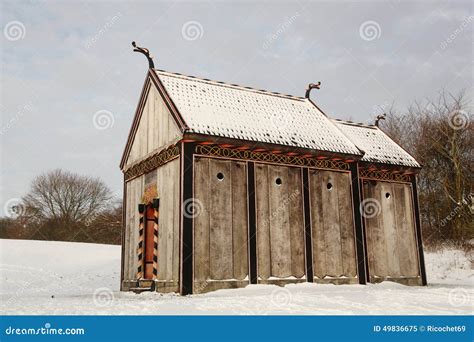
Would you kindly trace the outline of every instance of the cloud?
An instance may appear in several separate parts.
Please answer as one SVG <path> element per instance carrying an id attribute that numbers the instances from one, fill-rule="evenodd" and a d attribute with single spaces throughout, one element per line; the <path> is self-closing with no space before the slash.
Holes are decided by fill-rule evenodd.
<path id="1" fill-rule="evenodd" d="M 146 59 L 132 52 L 130 44 L 133 39 L 151 50 L 157 66 L 162 69 L 302 96 L 308 83 L 322 80 L 322 89 L 312 94 L 319 105 L 333 117 L 351 117 L 357 122 L 371 119 L 374 104 L 396 101 L 398 106 L 408 105 L 413 99 L 434 96 L 445 80 L 454 91 L 464 88 L 472 88 L 472 79 L 468 76 L 472 58 L 471 44 L 472 22 L 446 48 L 435 55 L 440 45 L 471 12 L 469 2 L 335 2 L 259 3 L 195 2 L 163 1 L 155 2 L 151 11 L 149 2 L 61 2 L 45 0 L 2 1 L 2 30 L 8 22 L 17 20 L 25 26 L 26 33 L 23 39 L 11 41 L 2 36 L 2 88 L 1 127 L 15 121 L 4 135 L 0 135 L 2 166 L 0 190 L 6 199 L 23 195 L 33 177 L 40 172 L 58 167 L 81 173 L 100 176 L 115 190 L 120 191 L 122 179 L 118 165 L 146 72 Z M 380 38 L 366 42 L 359 35 L 360 24 L 367 21 L 376 21 L 381 27 Z M 106 130 L 95 130 L 92 119 L 95 112 L 105 110 L 113 114 L 115 124 Z M 189 21 L 199 22 L 203 32 L 199 39 L 187 40 L 182 38 L 182 26 Z M 466 77 L 455 73 L 465 69 Z M 20 112 L 28 104 L 32 110 Z M 264 48 L 270 34 L 272 40 Z"/>

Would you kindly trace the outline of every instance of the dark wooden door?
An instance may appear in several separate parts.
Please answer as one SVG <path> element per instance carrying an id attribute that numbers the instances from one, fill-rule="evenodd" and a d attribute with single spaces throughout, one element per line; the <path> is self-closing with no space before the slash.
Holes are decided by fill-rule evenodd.
<path id="1" fill-rule="evenodd" d="M 146 213 L 145 236 L 145 243 L 144 245 L 145 249 L 144 270 L 144 279 L 153 279 L 153 268 L 154 246 L 154 210 L 152 206 L 148 205 L 146 209 Z"/>

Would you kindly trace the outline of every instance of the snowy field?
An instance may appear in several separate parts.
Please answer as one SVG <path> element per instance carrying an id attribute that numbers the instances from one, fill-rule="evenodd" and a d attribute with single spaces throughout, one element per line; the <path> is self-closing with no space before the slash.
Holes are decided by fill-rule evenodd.
<path id="1" fill-rule="evenodd" d="M 169 314 L 173 315 L 192 314 L 230 314 L 259 315 L 288 314 L 333 315 L 422 314 L 426 315 L 473 314 L 474 294 L 472 264 L 461 251 L 449 250 L 438 253 L 425 253 L 429 287 L 408 287 L 390 282 L 374 285 L 332 285 L 302 284 L 279 287 L 271 285 L 250 285 L 243 289 L 222 290 L 206 294 L 183 297 L 178 295 L 151 293 L 136 294 L 119 292 L 120 264 L 120 247 L 94 244 L 16 240 L 0 240 L 0 306 L 2 314 Z"/>

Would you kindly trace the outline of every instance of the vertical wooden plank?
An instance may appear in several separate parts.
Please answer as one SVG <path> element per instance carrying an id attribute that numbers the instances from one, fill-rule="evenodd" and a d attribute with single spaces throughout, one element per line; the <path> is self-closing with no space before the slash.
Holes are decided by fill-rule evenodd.
<path id="1" fill-rule="evenodd" d="M 167 259 L 167 255 L 168 245 L 167 241 L 168 231 L 168 219 L 170 207 L 170 203 L 167 201 L 167 197 L 169 185 L 169 181 L 166 174 L 166 165 L 159 167 L 157 171 L 158 175 L 158 185 L 159 189 L 158 193 L 162 200 L 160 200 L 160 215 L 159 219 L 158 242 L 158 268 L 157 279 L 162 280 L 167 280 L 167 266 L 168 268 Z"/>
<path id="2" fill-rule="evenodd" d="M 166 226 L 166 245 L 167 245 L 165 258 L 166 262 L 166 273 L 165 280 L 172 280 L 173 276 L 173 271 L 172 267 L 173 263 L 173 222 L 174 224 L 173 215 L 173 204 L 172 199 L 173 199 L 172 166 L 170 163 L 164 164 L 165 168 L 164 172 L 167 185 L 166 186 L 166 191 L 164 197 L 167 203 L 167 211 L 165 219 Z"/>
<path id="3" fill-rule="evenodd" d="M 288 167 L 268 166 L 268 172 L 270 220 L 270 239 L 271 265 L 271 272 L 272 276 L 281 277 L 287 277 L 291 276 L 291 248 L 288 205 L 287 201 L 288 191 Z M 276 183 L 279 178 L 282 184 Z"/>
<path id="4" fill-rule="evenodd" d="M 129 224 L 130 228 L 129 235 L 129 251 L 130 257 L 128 261 L 130 273 L 130 279 L 135 279 L 137 261 L 136 257 L 137 249 L 135 242 L 134 236 L 138 230 L 138 226 L 135 225 L 135 216 L 138 210 L 136 200 L 136 185 L 137 179 L 130 180 L 130 207 Z"/>
<path id="5" fill-rule="evenodd" d="M 383 226 L 385 238 L 387 258 L 387 276 L 396 277 L 400 277 L 399 260 L 397 249 L 397 240 L 395 216 L 395 208 L 393 194 L 392 183 L 385 182 L 381 182 L 381 194 L 382 212 Z"/>
<path id="6" fill-rule="evenodd" d="M 407 220 L 406 210 L 408 209 L 405 204 L 404 184 L 393 184 L 393 199 L 395 210 L 396 230 L 397 228 L 396 237 L 396 247 L 398 251 L 400 274 L 403 276 L 407 276 L 410 272 L 411 263 L 413 262 L 410 258 L 409 244 L 407 243 L 409 239 L 410 233 L 409 223 Z"/>
<path id="7" fill-rule="evenodd" d="M 321 186 L 322 182 L 322 177 L 319 171 L 311 169 L 309 171 L 310 199 L 311 207 L 312 228 L 313 248 L 313 272 L 315 277 L 322 279 L 327 274 L 326 265 L 325 238 L 324 225 L 322 215 L 323 211 L 322 194 L 322 190 Z"/>
<path id="8" fill-rule="evenodd" d="M 354 277 L 357 275 L 355 245 L 353 212 L 352 207 L 351 184 L 351 177 L 349 173 L 339 173 L 336 180 L 337 184 L 339 217 L 341 244 L 341 248 L 343 275 L 350 277 Z"/>
<path id="9" fill-rule="evenodd" d="M 248 275 L 248 242 L 247 219 L 248 215 L 247 200 L 247 193 L 246 164 L 243 162 L 231 162 L 232 188 L 232 210 L 233 250 L 233 274 L 235 279 L 242 280 Z"/>
<path id="10" fill-rule="evenodd" d="M 138 260 L 137 249 L 138 245 L 139 229 L 139 223 L 138 204 L 141 203 L 141 198 L 143 194 L 143 182 L 144 176 L 141 176 L 134 179 L 134 205 L 135 209 L 133 217 L 133 227 L 136 227 L 131 231 L 133 232 L 132 237 L 132 245 L 134 258 L 133 259 L 131 267 L 136 271 L 137 264 Z"/>
<path id="11" fill-rule="evenodd" d="M 222 160 L 210 160 L 209 164 L 210 176 L 210 200 L 211 204 L 210 229 L 210 268 L 211 278 L 216 280 L 227 279 L 231 279 L 233 275 L 232 244 L 232 226 L 229 221 L 232 214 L 231 179 L 230 162 Z M 223 175 L 223 179 L 218 179 L 219 174 Z"/>
<path id="12" fill-rule="evenodd" d="M 380 182 L 376 182 L 372 185 L 370 180 L 367 184 L 367 194 L 364 198 L 366 208 L 371 203 L 377 206 L 377 215 L 365 214 L 366 222 L 368 230 L 369 241 L 368 242 L 372 255 L 369 254 L 369 266 L 372 267 L 370 272 L 371 276 L 385 277 L 388 273 L 385 235 L 384 228 L 384 222 L 382 218 L 382 204 L 381 191 L 382 193 Z"/>
<path id="13" fill-rule="evenodd" d="M 289 215 L 290 237 L 291 244 L 290 248 L 291 256 L 291 275 L 301 279 L 305 274 L 305 247 L 304 245 L 305 241 L 304 237 L 305 231 L 304 221 L 303 202 L 302 185 L 301 168 L 288 168 L 288 205 Z"/>
<path id="14" fill-rule="evenodd" d="M 363 201 L 358 210 L 361 212 L 362 218 L 365 222 L 366 234 L 368 265 L 369 276 L 375 276 L 375 249 L 374 245 L 375 241 L 374 234 L 373 230 L 377 228 L 373 226 L 377 224 L 377 219 L 367 217 L 364 208 L 365 204 L 369 198 L 373 198 L 373 186 L 366 180 L 362 181 Z"/>
<path id="15" fill-rule="evenodd" d="M 180 168 L 179 159 L 175 159 L 175 160 L 171 162 L 173 169 L 173 208 L 173 274 L 172 279 L 175 281 L 179 281 L 179 272 L 180 270 L 179 265 L 180 257 L 179 259 L 180 249 L 180 232 L 179 234 L 180 226 L 180 207 L 179 203 L 180 199 Z"/>
<path id="16" fill-rule="evenodd" d="M 362 195 L 362 180 L 360 179 L 359 172 L 358 163 L 356 162 L 350 164 L 351 190 L 351 196 L 353 208 L 353 214 L 355 234 L 356 262 L 357 260 L 357 272 L 359 284 L 365 284 L 369 281 L 368 263 L 365 226 L 360 208 L 361 202 L 363 200 Z"/>
<path id="17" fill-rule="evenodd" d="M 158 146 L 163 146 L 165 142 L 164 132 L 167 131 L 164 129 L 165 123 L 167 126 L 167 121 L 165 121 L 168 114 L 167 113 L 165 107 L 166 107 L 163 102 L 161 98 L 159 98 L 159 95 L 157 91 L 155 96 L 160 103 L 158 113 L 159 120 L 158 121 Z"/>
<path id="18" fill-rule="evenodd" d="M 414 218 L 414 214 L 413 202 L 412 198 L 413 194 L 409 185 L 403 185 L 403 195 L 404 207 L 403 214 L 405 217 L 406 223 L 406 233 L 404 237 L 407 248 L 407 253 L 410 259 L 409 266 L 407 269 L 407 276 L 420 276 L 419 257 L 417 251 L 416 233 L 415 229 L 416 229 Z"/>
<path id="19" fill-rule="evenodd" d="M 155 141 L 154 142 L 154 137 L 156 129 L 155 122 L 155 117 L 157 116 L 155 112 L 155 95 L 154 97 L 155 90 L 153 86 L 151 90 L 150 88 L 150 95 L 147 102 L 149 103 L 146 114 L 147 114 L 148 125 L 147 130 L 147 153 L 149 153 L 155 149 L 157 147 Z"/>
<path id="20" fill-rule="evenodd" d="M 256 189 L 255 187 L 256 195 L 256 205 L 257 209 L 256 211 L 257 233 L 257 258 L 258 276 L 265 280 L 269 278 L 271 274 L 271 264 L 270 241 L 269 203 L 268 190 L 269 187 L 268 182 L 268 166 L 264 164 L 255 163 Z"/>
<path id="21" fill-rule="evenodd" d="M 138 138 L 139 148 L 139 155 L 137 159 L 139 159 L 147 154 L 148 152 L 147 147 L 148 149 L 148 110 L 149 106 L 150 98 L 148 97 L 145 103 L 141 117 L 138 129 L 136 138 Z"/>
<path id="22" fill-rule="evenodd" d="M 337 186 L 335 179 L 335 175 L 330 171 L 322 171 L 322 182 L 321 186 L 322 190 L 322 194 L 321 198 L 323 205 L 323 220 L 325 229 L 324 239 L 325 243 L 327 275 L 329 276 L 338 277 L 342 275 L 341 237 L 340 237 Z M 332 188 L 328 188 L 329 184 Z"/>
<path id="23" fill-rule="evenodd" d="M 195 281 L 206 281 L 209 277 L 210 258 L 209 253 L 209 233 L 210 219 L 209 215 L 210 211 L 210 203 L 209 199 L 210 191 L 209 182 L 210 178 L 209 173 L 209 158 L 195 158 L 195 170 L 194 187 L 195 195 L 194 195 L 196 202 L 201 204 L 202 209 L 199 215 L 196 216 L 194 222 L 194 277 Z"/>
<path id="24" fill-rule="evenodd" d="M 131 227 L 130 223 L 131 207 L 131 196 L 130 192 L 131 186 L 131 181 L 127 181 L 125 188 L 126 195 L 125 197 L 126 201 L 125 206 L 125 219 L 124 223 L 125 227 L 124 238 L 124 253 L 123 257 L 124 257 L 123 263 L 124 271 L 123 269 L 124 280 L 128 280 L 132 279 L 130 275 L 131 274 L 129 262 L 131 258 L 130 251 L 130 241 Z"/>

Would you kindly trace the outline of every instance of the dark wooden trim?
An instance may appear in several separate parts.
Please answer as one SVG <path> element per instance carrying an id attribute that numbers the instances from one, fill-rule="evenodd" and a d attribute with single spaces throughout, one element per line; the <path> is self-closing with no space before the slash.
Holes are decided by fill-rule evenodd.
<path id="1" fill-rule="evenodd" d="M 389 170 L 386 172 L 397 172 L 403 174 L 407 173 L 410 174 L 416 174 L 420 172 L 421 168 L 412 166 L 399 165 L 391 164 L 387 164 L 376 162 L 369 162 L 360 160 L 359 162 L 359 166 L 360 170 L 369 170 L 367 169 L 376 170 Z"/>
<path id="2" fill-rule="evenodd" d="M 414 210 L 415 220 L 415 224 L 417 240 L 419 258 L 419 262 L 420 270 L 422 281 L 422 285 L 425 286 L 427 285 L 427 281 L 425 265 L 423 247 L 420 215 L 419 206 L 416 176 L 412 174 L 411 180 Z"/>
<path id="3" fill-rule="evenodd" d="M 179 156 L 180 152 L 178 144 L 174 144 L 167 147 L 128 168 L 124 172 L 125 180 L 128 181 L 132 179 L 143 175 L 175 159 Z"/>
<path id="4" fill-rule="evenodd" d="M 365 247 L 364 249 L 364 253 L 366 268 L 366 283 L 370 283 L 371 282 L 370 278 L 369 265 L 368 252 L 367 235 L 366 226 L 366 222 L 364 217 L 362 217 L 362 222 L 363 242 Z M 363 184 L 364 180 L 363 179 L 359 179 L 358 181 L 359 187 L 360 200 L 361 204 L 364 199 L 363 188 Z M 360 205 L 359 203 L 359 208 L 355 208 L 355 210 L 358 210 L 360 214 Z"/>
<path id="5" fill-rule="evenodd" d="M 313 260 L 312 237 L 312 231 L 311 212 L 310 203 L 309 180 L 309 173 L 308 168 L 302 168 L 303 192 L 304 223 L 305 225 L 305 237 L 306 271 L 306 277 L 308 282 L 313 282 Z"/>
<path id="6" fill-rule="evenodd" d="M 264 149 L 269 152 L 279 150 L 281 154 L 290 153 L 295 153 L 298 155 L 303 155 L 310 154 L 314 156 L 324 156 L 328 158 L 335 158 L 355 160 L 359 160 L 363 156 L 354 154 L 312 149 L 302 147 L 283 145 L 258 141 L 245 140 L 206 134 L 185 132 L 183 139 L 186 140 L 192 140 L 198 143 L 202 142 L 207 144 L 212 143 L 216 145 L 231 145 L 235 147 L 247 147 L 251 150 L 260 149 Z"/>
<path id="7" fill-rule="evenodd" d="M 154 70 L 149 70 L 149 74 L 152 81 L 153 82 L 165 103 L 171 114 L 183 134 L 188 128 L 184 120 L 177 107 L 167 92 L 159 77 Z"/>
<path id="8" fill-rule="evenodd" d="M 359 284 L 366 284 L 367 279 L 366 275 L 366 271 L 368 267 L 366 258 L 363 219 L 360 209 L 361 199 L 361 192 L 359 178 L 358 167 L 357 163 L 351 163 L 350 166 L 351 173 L 352 191 L 353 210 L 355 230 L 356 243 L 357 265 L 357 270 L 358 274 Z"/>
<path id="9" fill-rule="evenodd" d="M 120 287 L 120 291 L 123 291 L 124 272 L 124 268 L 125 260 L 124 261 L 125 253 L 125 242 L 126 226 L 126 222 L 127 216 L 126 218 L 127 202 L 127 184 L 125 181 L 125 176 L 124 175 L 123 180 L 122 213 L 122 219 L 121 240 L 121 266 Z"/>
<path id="10" fill-rule="evenodd" d="M 194 143 L 181 143 L 181 150 L 182 193 L 181 210 L 182 222 L 181 233 L 181 270 L 180 293 L 183 295 L 193 294 L 193 216 L 186 212 L 186 207 L 190 207 L 189 202 L 193 200 L 193 166 Z"/>
<path id="11" fill-rule="evenodd" d="M 153 84 L 156 88 L 179 128 L 183 134 L 187 128 L 187 126 L 185 122 L 171 98 L 166 91 L 154 70 L 150 69 L 147 74 L 137 106 L 131 128 L 130 129 L 120 164 L 120 168 L 123 169 L 130 151 L 133 140 L 137 130 L 150 89 Z"/>
<path id="12" fill-rule="evenodd" d="M 131 127 L 127 138 L 127 142 L 124 149 L 121 160 L 120 165 L 120 169 L 123 169 L 125 163 L 130 151 L 134 136 L 137 129 L 146 100 L 151 84 L 150 78 L 148 74 L 143 85 L 138 104 L 137 105 Z"/>
<path id="13" fill-rule="evenodd" d="M 255 181 L 255 173 L 254 162 L 249 161 L 247 164 L 247 184 L 248 206 L 248 219 L 249 253 L 249 276 L 251 284 L 257 284 L 258 277 L 257 268 L 257 247 L 256 224 L 256 204 Z"/>

